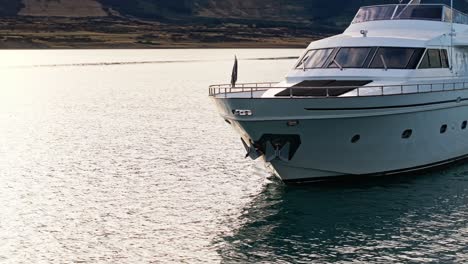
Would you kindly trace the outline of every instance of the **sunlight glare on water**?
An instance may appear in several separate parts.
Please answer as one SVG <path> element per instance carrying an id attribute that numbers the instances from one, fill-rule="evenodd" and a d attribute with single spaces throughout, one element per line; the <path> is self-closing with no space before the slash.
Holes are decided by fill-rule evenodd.
<path id="1" fill-rule="evenodd" d="M 381 263 L 463 263 L 468 261 L 468 198 L 468 166 L 462 166 L 423 176 L 373 180 L 366 182 L 304 186 L 286 186 L 272 178 L 261 163 L 244 159 L 245 152 L 237 134 L 220 118 L 208 96 L 208 84 L 229 82 L 234 54 L 240 58 L 239 82 L 280 81 L 294 63 L 301 50 L 219 50 L 12 51 L 0 51 L 3 60 L 0 64 L 2 83 L 0 90 L 0 192 L 0 263 L 157 263 L 161 262 L 218 263 L 270 262 L 322 263 L 329 262 L 350 263 L 354 261 Z M 257 58 L 283 58 L 279 60 L 254 60 Z"/>

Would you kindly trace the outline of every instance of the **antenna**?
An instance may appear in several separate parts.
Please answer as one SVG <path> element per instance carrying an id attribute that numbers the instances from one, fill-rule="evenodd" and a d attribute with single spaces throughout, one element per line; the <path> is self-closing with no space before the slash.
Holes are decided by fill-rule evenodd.
<path id="1" fill-rule="evenodd" d="M 410 5 L 417 5 L 421 4 L 421 0 L 412 0 L 407 4 Z"/>

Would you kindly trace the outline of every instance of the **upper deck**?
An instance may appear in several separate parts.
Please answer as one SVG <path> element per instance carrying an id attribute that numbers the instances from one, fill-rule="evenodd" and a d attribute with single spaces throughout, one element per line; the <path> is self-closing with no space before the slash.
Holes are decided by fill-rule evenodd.
<path id="1" fill-rule="evenodd" d="M 393 20 L 415 20 L 438 21 L 451 23 L 453 18 L 453 23 L 468 25 L 468 15 L 457 10 L 453 9 L 446 5 L 442 4 L 422 4 L 416 5 L 397 4 L 393 5 L 381 5 L 361 7 L 352 22 L 354 24 L 372 21 Z"/>

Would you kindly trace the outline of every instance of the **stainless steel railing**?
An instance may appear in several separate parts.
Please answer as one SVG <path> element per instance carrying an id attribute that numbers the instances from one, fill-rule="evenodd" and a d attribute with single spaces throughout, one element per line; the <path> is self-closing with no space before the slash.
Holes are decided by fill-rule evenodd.
<path id="1" fill-rule="evenodd" d="M 289 91 L 288 95 L 275 96 L 278 98 L 282 98 L 286 97 L 293 98 L 316 97 L 337 97 L 335 92 L 348 89 L 350 90 L 344 93 L 355 91 L 357 95 L 350 95 L 355 97 L 378 96 L 396 95 L 439 92 L 446 91 L 451 91 L 468 90 L 468 82 L 440 83 L 427 83 L 399 85 L 362 86 L 358 87 L 354 86 L 317 87 L 281 87 L 275 86 L 279 83 L 268 82 L 264 83 L 249 83 L 237 84 L 234 88 L 229 84 L 210 85 L 209 90 L 209 96 L 220 98 L 241 98 L 260 99 L 265 91 L 273 89 L 279 91 L 277 92 Z M 322 96 L 317 96 L 295 95 L 297 90 L 303 92 L 308 89 L 313 89 L 322 91 L 324 95 Z"/>

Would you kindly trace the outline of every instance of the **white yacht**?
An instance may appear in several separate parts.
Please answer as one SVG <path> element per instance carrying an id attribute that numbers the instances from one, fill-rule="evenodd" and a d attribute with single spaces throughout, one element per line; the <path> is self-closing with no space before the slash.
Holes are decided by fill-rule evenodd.
<path id="1" fill-rule="evenodd" d="M 468 158 L 468 16 L 444 4 L 422 4 L 414 0 L 407 4 L 368 6 L 360 9 L 349 27 L 341 34 L 311 43 L 284 80 L 279 83 L 259 83 L 210 86 L 210 94 L 226 122 L 239 132 L 248 154 L 253 159 L 262 158 L 281 179 L 287 182 L 319 181 L 333 177 L 350 177 L 358 175 L 390 175 L 418 171 L 445 165 Z"/>

